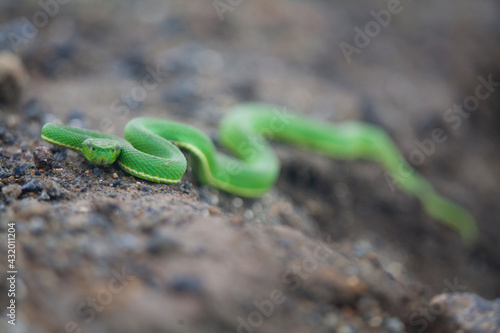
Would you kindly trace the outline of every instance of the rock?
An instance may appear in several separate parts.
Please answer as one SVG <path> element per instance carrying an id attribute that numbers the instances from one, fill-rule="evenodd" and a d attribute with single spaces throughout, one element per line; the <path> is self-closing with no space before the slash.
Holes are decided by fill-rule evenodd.
<path id="1" fill-rule="evenodd" d="M 13 174 L 16 179 L 18 179 L 25 175 L 25 166 L 23 165 L 17 165 L 14 169 Z"/>
<path id="2" fill-rule="evenodd" d="M 139 184 L 141 185 L 138 185 L 139 190 L 145 192 L 151 192 L 151 187 L 148 186 L 144 184 Z"/>
<path id="3" fill-rule="evenodd" d="M 45 182 L 45 190 L 48 196 L 52 199 L 56 200 L 60 198 L 62 194 L 62 192 L 59 185 L 54 181 L 50 180 L 49 180 Z"/>
<path id="4" fill-rule="evenodd" d="M 173 280 L 169 282 L 169 287 L 176 292 L 183 293 L 199 293 L 203 292 L 203 286 L 201 281 L 199 277 L 195 276 L 176 276 Z"/>
<path id="5" fill-rule="evenodd" d="M 50 199 L 50 197 L 45 190 L 43 190 L 40 195 L 39 198 L 40 201 L 49 201 Z"/>
<path id="6" fill-rule="evenodd" d="M 152 254 L 159 254 L 163 255 L 166 254 L 171 253 L 180 248 L 180 244 L 179 241 L 172 237 L 163 235 L 157 235 L 155 234 L 150 241 L 147 250 Z"/>
<path id="7" fill-rule="evenodd" d="M 28 80 L 28 76 L 22 63 L 21 59 L 17 56 L 9 52 L 0 52 L 0 104 L 11 106 L 17 103 Z"/>
<path id="8" fill-rule="evenodd" d="M 43 187 L 39 180 L 35 179 L 32 179 L 22 186 L 22 193 L 34 192 L 38 192 L 43 190 Z"/>
<path id="9" fill-rule="evenodd" d="M 13 145 L 18 140 L 18 136 L 16 134 L 12 134 L 6 133 L 3 138 L 2 141 L 3 144 L 6 145 Z"/>
<path id="10" fill-rule="evenodd" d="M 5 179 L 3 178 L 7 178 L 11 176 L 10 172 L 6 169 L 4 168 L 0 168 L 0 178 Z"/>
<path id="11" fill-rule="evenodd" d="M 405 327 L 404 325 L 399 318 L 390 318 L 386 321 L 385 326 L 387 328 L 388 332 L 394 333 L 405 332 Z"/>
<path id="12" fill-rule="evenodd" d="M 17 199 L 22 193 L 22 188 L 20 185 L 16 184 L 11 184 L 2 188 L 2 193 L 9 199 Z"/>
<path id="13" fill-rule="evenodd" d="M 448 329 L 456 332 L 460 331 L 466 333 L 496 333 L 500 332 L 500 298 L 492 301 L 486 300 L 475 294 L 467 293 L 449 293 L 447 294 L 440 294 L 432 298 L 429 304 L 430 308 L 446 321 Z"/>
<path id="14" fill-rule="evenodd" d="M 113 214 L 122 210 L 122 208 L 119 201 L 112 199 L 107 199 L 105 200 L 96 202 L 94 208 L 95 212 L 102 214 L 104 216 L 109 217 L 113 215 Z"/>
<path id="15" fill-rule="evenodd" d="M 52 153 L 49 148 L 43 146 L 39 146 L 34 149 L 33 153 L 33 157 L 36 169 L 43 169 L 50 170 L 53 168 L 54 164 L 55 161 Z"/>

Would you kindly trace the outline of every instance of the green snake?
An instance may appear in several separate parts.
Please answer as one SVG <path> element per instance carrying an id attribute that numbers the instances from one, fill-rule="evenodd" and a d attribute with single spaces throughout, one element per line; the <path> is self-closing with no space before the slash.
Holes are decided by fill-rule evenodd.
<path id="1" fill-rule="evenodd" d="M 186 171 L 187 163 L 184 155 L 178 148 L 185 150 L 191 154 L 194 173 L 201 182 L 241 197 L 258 197 L 270 190 L 279 176 L 280 162 L 266 139 L 277 140 L 333 157 L 346 159 L 365 158 L 379 162 L 392 177 L 399 188 L 418 197 L 429 215 L 459 232 L 464 240 L 469 241 L 475 239 L 477 231 L 473 217 L 463 208 L 438 194 L 429 182 L 415 171 L 404 159 L 386 132 L 373 125 L 355 121 L 333 124 L 312 120 L 306 117 L 293 114 L 271 105 L 256 103 L 244 103 L 235 107 L 224 117 L 219 126 L 218 141 L 231 155 L 218 152 L 210 138 L 196 128 L 182 123 L 143 117 L 133 119 L 125 126 L 125 139 L 104 133 L 49 123 L 43 126 L 41 138 L 49 143 L 73 150 L 83 155 L 92 163 L 100 165 L 116 163 L 126 172 L 148 181 L 171 184 L 179 182 Z M 406 170 L 403 178 L 400 170 Z"/>

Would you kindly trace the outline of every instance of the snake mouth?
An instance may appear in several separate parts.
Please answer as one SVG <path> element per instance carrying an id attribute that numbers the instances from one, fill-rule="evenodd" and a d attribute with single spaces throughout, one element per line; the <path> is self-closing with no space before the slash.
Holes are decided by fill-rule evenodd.
<path id="1" fill-rule="evenodd" d="M 97 158 L 92 161 L 94 163 L 92 164 L 98 165 L 100 166 L 105 165 L 107 164 L 104 158 Z"/>

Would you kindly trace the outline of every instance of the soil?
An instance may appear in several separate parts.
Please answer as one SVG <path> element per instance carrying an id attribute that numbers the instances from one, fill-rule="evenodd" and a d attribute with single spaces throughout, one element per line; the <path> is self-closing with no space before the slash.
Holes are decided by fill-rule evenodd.
<path id="1" fill-rule="evenodd" d="M 0 6 L 0 52 L 0 77 L 0 233 L 3 274 L 8 275 L 7 249 L 9 222 L 16 225 L 16 326 L 8 323 L 7 311 L 0 319 L 1 332 L 456 332 L 446 316 L 429 302 L 436 294 L 468 292 L 489 300 L 500 298 L 500 223 L 499 84 L 500 79 L 498 1 L 477 1 L 453 0 L 430 3 L 403 1 L 393 9 L 392 1 L 176 1 L 87 1 L 83 3 L 51 0 L 49 8 L 35 2 L 3 0 Z M 219 121 L 231 106 L 244 101 L 262 101 L 327 122 L 357 120 L 377 124 L 389 133 L 403 154 L 439 191 L 468 209 L 476 219 L 480 235 L 474 244 L 465 245 L 455 232 L 429 217 L 415 198 L 393 187 L 382 168 L 374 162 L 334 160 L 278 143 L 273 143 L 283 167 L 274 190 L 259 199 L 242 199 L 200 184 L 189 170 L 181 182 L 175 185 L 156 184 L 135 178 L 115 166 L 95 167 L 76 153 L 51 146 L 40 139 L 41 126 L 50 121 L 122 135 L 125 124 L 134 117 L 145 115 L 181 121 L 196 126 L 215 139 Z M 10 301 L 8 280 L 1 278 L 0 299 L 2 307 Z M 486 329 L 461 327 L 464 332 L 498 332 L 500 322 Z M 436 128 L 444 131 L 446 140 L 434 140 Z M 381 25 L 379 12 L 394 13 Z M 469 103 L 482 92 L 477 111 Z M 356 50 L 344 55 L 346 45 Z M 458 112 L 457 103 L 467 106 Z"/>

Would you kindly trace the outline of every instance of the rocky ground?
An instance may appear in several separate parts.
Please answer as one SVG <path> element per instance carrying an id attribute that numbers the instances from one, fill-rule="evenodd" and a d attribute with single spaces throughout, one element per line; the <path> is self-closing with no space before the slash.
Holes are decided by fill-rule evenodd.
<path id="1" fill-rule="evenodd" d="M 0 5 L 0 231 L 1 253 L 0 303 L 3 309 L 10 303 L 7 256 L 9 227 L 16 224 L 16 326 L 9 324 L 8 309 L 0 317 L 0 332 L 446 332 L 500 332 L 500 260 L 498 255 L 500 179 L 498 90 L 500 78 L 497 14 L 500 6 L 493 0 L 426 3 L 403 1 L 395 8 L 391 1 L 202 1 L 84 2 L 47 1 L 42 3 L 5 0 Z M 50 121 L 122 135 L 124 125 L 135 116 L 147 115 L 191 123 L 215 138 L 219 119 L 236 103 L 250 100 L 264 101 L 324 121 L 362 120 L 381 126 L 391 134 L 404 156 L 444 194 L 472 211 L 480 232 L 476 243 L 466 246 L 456 233 L 428 217 L 415 198 L 392 188 L 380 166 L 368 161 L 337 161 L 275 143 L 275 148 L 283 164 L 280 178 L 273 191 L 258 199 L 241 199 L 202 185 L 188 172 L 178 185 L 155 184 L 132 177 L 115 166 L 96 167 L 76 153 L 51 146 L 40 139 L 41 126 Z M 458 110 L 454 104 L 469 104 L 473 95 L 480 101 L 477 111 Z M 376 26 L 376 17 L 383 22 L 364 39 L 357 31 Z M 435 128 L 446 132 L 445 142 L 432 141 Z M 380 10 L 393 14 L 384 20 Z"/>

